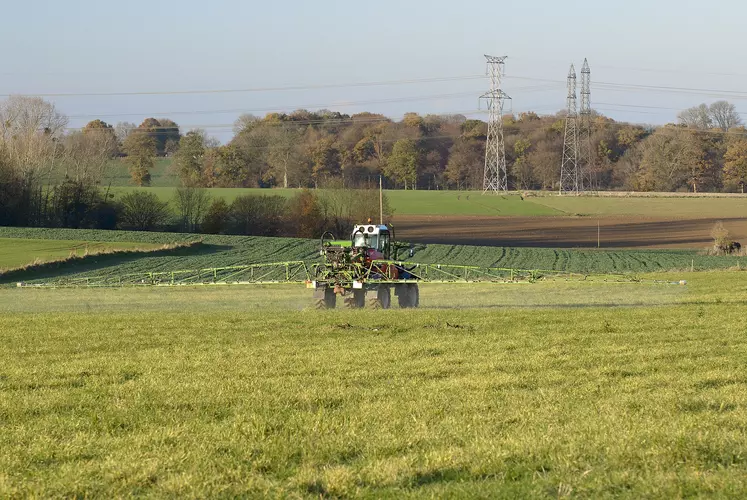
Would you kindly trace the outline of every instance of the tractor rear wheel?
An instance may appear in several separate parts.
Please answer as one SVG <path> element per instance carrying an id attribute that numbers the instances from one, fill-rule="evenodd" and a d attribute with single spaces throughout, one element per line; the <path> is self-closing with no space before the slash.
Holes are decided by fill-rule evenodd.
<path id="1" fill-rule="evenodd" d="M 324 297 L 316 300 L 315 307 L 318 309 L 334 309 L 336 306 L 336 295 L 333 288 L 326 288 L 324 291 Z"/>
<path id="2" fill-rule="evenodd" d="M 412 307 L 412 298 L 411 289 L 409 284 L 401 284 L 396 287 L 399 308 L 407 308 Z"/>
<path id="3" fill-rule="evenodd" d="M 413 284 L 410 284 L 410 307 L 417 308 L 419 307 L 419 287 L 417 283 Z"/>
<path id="4" fill-rule="evenodd" d="M 385 285 L 380 285 L 378 289 L 377 288 L 376 298 L 368 301 L 368 306 L 372 309 L 389 309 L 391 305 L 391 294 L 389 286 Z"/>
<path id="5" fill-rule="evenodd" d="M 418 283 L 413 284 L 406 284 L 398 285 L 398 303 L 400 308 L 414 308 L 419 307 L 419 292 Z"/>
<path id="6" fill-rule="evenodd" d="M 345 307 L 350 309 L 357 308 L 363 308 L 365 305 L 365 292 L 362 290 L 353 290 L 347 292 L 344 298 L 344 303 Z"/>

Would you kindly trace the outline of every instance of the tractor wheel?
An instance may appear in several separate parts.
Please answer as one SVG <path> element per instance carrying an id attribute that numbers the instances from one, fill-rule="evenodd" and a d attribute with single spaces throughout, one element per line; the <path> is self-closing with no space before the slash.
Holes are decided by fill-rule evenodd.
<path id="1" fill-rule="evenodd" d="M 345 295 L 344 299 L 344 303 L 345 307 L 350 309 L 359 308 L 363 308 L 365 305 L 365 292 L 362 290 L 352 290 Z"/>
<path id="2" fill-rule="evenodd" d="M 413 307 L 413 297 L 412 290 L 409 284 L 401 284 L 397 286 L 397 292 L 398 304 L 400 308 L 406 308 Z"/>
<path id="3" fill-rule="evenodd" d="M 410 298 L 411 300 L 410 307 L 417 308 L 419 307 L 419 287 L 417 283 L 413 284 L 410 284 Z"/>
<path id="4" fill-rule="evenodd" d="M 377 291 L 377 298 L 368 302 L 369 307 L 373 309 L 389 309 L 391 305 L 391 294 L 389 286 L 385 285 L 380 285 Z"/>
<path id="5" fill-rule="evenodd" d="M 318 309 L 334 309 L 336 306 L 336 295 L 333 288 L 326 288 L 324 292 L 324 298 L 318 299 L 316 300 L 315 307 Z"/>

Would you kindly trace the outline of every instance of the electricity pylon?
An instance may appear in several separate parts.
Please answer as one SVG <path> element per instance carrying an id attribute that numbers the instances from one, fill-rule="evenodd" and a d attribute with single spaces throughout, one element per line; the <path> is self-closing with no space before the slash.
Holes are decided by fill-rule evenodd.
<path id="1" fill-rule="evenodd" d="M 483 194 L 490 192 L 496 193 L 501 192 L 506 192 L 508 189 L 504 139 L 502 121 L 504 100 L 511 98 L 500 89 L 504 68 L 504 62 L 507 56 L 497 57 L 486 55 L 487 63 L 487 69 L 491 79 L 491 90 L 479 98 L 486 99 L 489 113 L 484 175 Z"/>
<path id="2" fill-rule="evenodd" d="M 579 146 L 577 105 L 576 86 L 576 72 L 572 63 L 567 79 L 568 92 L 567 99 L 567 110 L 562 161 L 561 168 L 559 190 L 560 194 L 569 193 L 578 193 L 580 190 L 579 167 Z"/>

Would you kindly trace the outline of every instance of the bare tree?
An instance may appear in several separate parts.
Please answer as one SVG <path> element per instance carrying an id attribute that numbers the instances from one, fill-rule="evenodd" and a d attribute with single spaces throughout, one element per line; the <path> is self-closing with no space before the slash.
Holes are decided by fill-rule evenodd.
<path id="1" fill-rule="evenodd" d="M 255 125 L 260 122 L 260 118 L 250 114 L 245 113 L 241 115 L 234 123 L 233 131 L 235 135 L 239 135 L 242 131 L 249 131 Z"/>
<path id="2" fill-rule="evenodd" d="M 118 122 L 114 128 L 114 132 L 116 137 L 120 144 L 124 143 L 125 139 L 138 127 L 135 124 L 127 122 Z"/>
<path id="3" fill-rule="evenodd" d="M 187 232 L 194 232 L 202 222 L 211 204 L 211 197 L 205 189 L 190 187 L 178 188 L 174 201 L 179 212 L 183 227 Z"/>
<path id="4" fill-rule="evenodd" d="M 711 128 L 713 123 L 709 107 L 705 104 L 701 104 L 683 111 L 678 115 L 678 121 L 682 124 L 690 128 L 703 129 Z"/>
<path id="5" fill-rule="evenodd" d="M 0 142 L 10 163 L 25 177 L 39 179 L 49 176 L 55 167 L 55 159 L 59 151 L 58 144 L 60 138 L 68 121 L 67 117 L 58 112 L 54 105 L 36 97 L 12 96 L 0 104 Z"/>
<path id="6" fill-rule="evenodd" d="M 68 123 L 68 118 L 57 111 L 54 105 L 38 97 L 12 96 L 0 105 L 0 130 L 4 139 L 21 135 L 42 134 L 55 138 L 60 137 Z"/>
<path id="7" fill-rule="evenodd" d="M 289 174 L 293 175 L 292 168 L 300 163 L 300 149 L 301 135 L 296 128 L 290 124 L 277 126 L 271 128 L 268 134 L 269 146 L 266 160 L 271 169 L 271 173 L 277 180 L 282 179 L 282 184 L 284 188 L 289 188 Z"/>
<path id="8" fill-rule="evenodd" d="M 65 176 L 80 182 L 100 183 L 107 173 L 110 162 L 117 148 L 116 139 L 113 134 L 105 131 L 90 131 L 84 132 L 74 132 L 67 135 L 62 139 L 63 151 L 58 161 L 59 167 L 58 171 Z"/>
<path id="9" fill-rule="evenodd" d="M 736 109 L 735 105 L 723 100 L 711 104 L 709 108 L 710 115 L 712 119 L 713 125 L 721 129 L 725 132 L 732 128 L 737 126 L 742 123 L 740 116 Z"/>

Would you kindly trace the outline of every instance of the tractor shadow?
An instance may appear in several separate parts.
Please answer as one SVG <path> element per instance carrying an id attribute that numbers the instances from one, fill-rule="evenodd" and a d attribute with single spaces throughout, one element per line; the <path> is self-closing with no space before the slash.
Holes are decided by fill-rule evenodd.
<path id="1" fill-rule="evenodd" d="M 0 285 L 12 284 L 18 282 L 68 276 L 118 266 L 146 258 L 163 257 L 189 257 L 209 255 L 225 252 L 234 248 L 228 245 L 207 244 L 200 242 L 187 246 L 165 249 L 159 249 L 148 251 L 124 251 L 89 255 L 34 265 L 0 274 Z"/>

